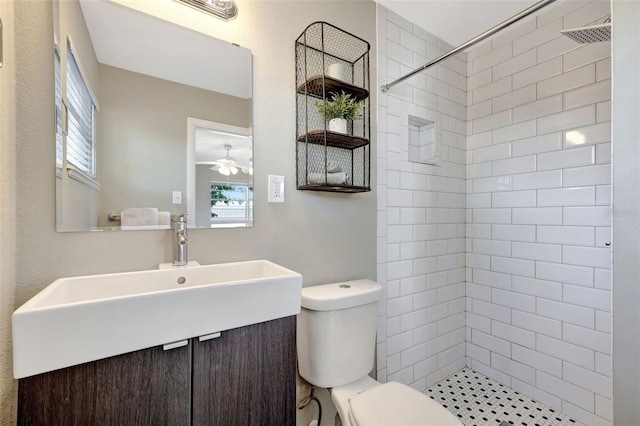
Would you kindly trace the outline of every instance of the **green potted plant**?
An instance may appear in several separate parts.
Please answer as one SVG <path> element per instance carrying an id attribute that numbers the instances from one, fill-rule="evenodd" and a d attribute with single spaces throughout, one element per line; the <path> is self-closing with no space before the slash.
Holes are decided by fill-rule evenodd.
<path id="1" fill-rule="evenodd" d="M 325 119 L 329 124 L 329 130 L 335 132 L 347 134 L 347 120 L 353 120 L 362 118 L 363 102 L 358 101 L 349 94 L 342 91 L 339 93 L 332 93 L 329 99 L 322 102 L 314 102 L 318 111 Z"/>

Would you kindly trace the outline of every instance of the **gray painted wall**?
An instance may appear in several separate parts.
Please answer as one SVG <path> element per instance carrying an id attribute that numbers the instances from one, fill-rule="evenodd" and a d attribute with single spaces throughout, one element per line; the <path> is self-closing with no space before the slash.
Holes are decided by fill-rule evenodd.
<path id="1" fill-rule="evenodd" d="M 640 199 L 638 195 L 640 189 L 640 121 L 637 116 L 640 109 L 640 81 L 638 77 L 640 66 L 640 1 L 612 1 L 613 39 L 613 77 L 614 81 L 612 98 L 613 120 L 613 311 L 613 415 L 615 426 L 640 425 L 640 406 L 637 399 L 640 394 L 640 295 Z"/>
<path id="2" fill-rule="evenodd" d="M 217 31 L 217 35 L 252 49 L 254 56 L 254 147 L 256 188 L 254 229 L 190 230 L 190 256 L 204 264 L 265 258 L 302 273 L 305 286 L 340 280 L 376 277 L 376 193 L 338 194 L 295 191 L 295 136 L 294 41 L 307 25 L 318 20 L 328 21 L 367 40 L 372 44 L 371 63 L 375 65 L 375 3 L 359 1 L 326 2 L 267 2 L 239 0 L 240 15 L 233 21 L 226 23 L 198 13 L 193 22 Z M 2 256 L 2 290 L 8 292 L 10 301 L 15 281 L 17 307 L 59 277 L 154 268 L 171 258 L 170 231 L 55 233 L 55 201 L 54 148 L 53 74 L 53 59 L 51 53 L 52 15 L 50 2 L 15 2 L 15 47 L 21 54 L 16 63 L 16 139 L 2 137 L 9 153 L 17 140 L 17 163 L 3 160 L 3 173 L 17 173 L 17 184 L 2 180 L 2 203 L 17 207 L 19 224 L 14 226 L 11 211 L 2 223 Z M 267 174 L 285 175 L 286 203 L 269 205 L 266 200 Z M 1 384 L 10 402 L 13 397 L 11 377 L 6 373 L 11 363 L 9 354 L 5 350 L 0 357 Z M 13 308 L 10 302 L 3 310 L 0 329 L 5 330 L 10 326 L 8 314 Z M 372 187 L 375 188 L 375 163 L 372 162 Z M 371 81 L 376 82 L 376 70 L 371 68 Z M 371 104 L 377 105 L 376 93 L 374 89 Z M 371 135 L 377 134 L 373 122 Z M 376 156 L 374 139 L 372 157 Z"/>
<path id="3" fill-rule="evenodd" d="M 16 281 L 16 222 L 16 148 L 15 97 L 16 87 L 13 33 L 6 28 L 13 28 L 14 17 L 13 4 L 9 2 L 0 2 L 0 16 L 4 30 L 3 51 L 3 66 L 0 70 L 0 126 L 0 425 L 12 424 L 15 411 L 15 396 L 16 384 L 13 380 L 12 371 L 12 352 L 10 320 L 14 308 Z"/>

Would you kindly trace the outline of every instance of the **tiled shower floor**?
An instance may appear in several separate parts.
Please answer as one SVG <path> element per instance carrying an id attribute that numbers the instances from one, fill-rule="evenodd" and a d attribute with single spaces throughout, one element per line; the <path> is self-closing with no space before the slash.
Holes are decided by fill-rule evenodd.
<path id="1" fill-rule="evenodd" d="M 465 368 L 428 388 L 425 393 L 453 413 L 467 426 L 506 426 L 510 425 L 529 426 L 562 426 L 566 425 L 577 426 L 582 424 L 545 405 L 523 395 L 465 366 Z"/>

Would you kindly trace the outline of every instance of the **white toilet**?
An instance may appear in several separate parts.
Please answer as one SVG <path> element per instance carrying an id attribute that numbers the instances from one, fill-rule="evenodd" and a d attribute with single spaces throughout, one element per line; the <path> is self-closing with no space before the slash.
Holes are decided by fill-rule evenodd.
<path id="1" fill-rule="evenodd" d="M 450 412 L 427 396 L 412 388 L 396 382 L 382 384 L 367 376 L 373 367 L 376 335 L 378 304 L 382 291 L 381 285 L 373 281 L 364 279 L 360 280 L 307 287 L 302 289 L 302 308 L 298 318 L 297 349 L 300 375 L 312 385 L 330 389 L 332 398 L 344 426 L 366 426 L 370 425 L 403 426 L 415 425 L 428 426 L 462 426 L 461 422 Z"/>

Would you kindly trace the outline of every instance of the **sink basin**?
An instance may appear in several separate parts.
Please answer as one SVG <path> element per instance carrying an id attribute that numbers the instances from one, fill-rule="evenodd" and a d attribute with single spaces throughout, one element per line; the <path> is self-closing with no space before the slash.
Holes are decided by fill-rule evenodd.
<path id="1" fill-rule="evenodd" d="M 13 334 L 14 378 L 20 378 L 138 350 L 297 314 L 300 310 L 302 278 L 300 274 L 265 260 L 199 266 L 186 268 L 144 271 L 64 278 L 56 280 L 13 313 Z"/>

